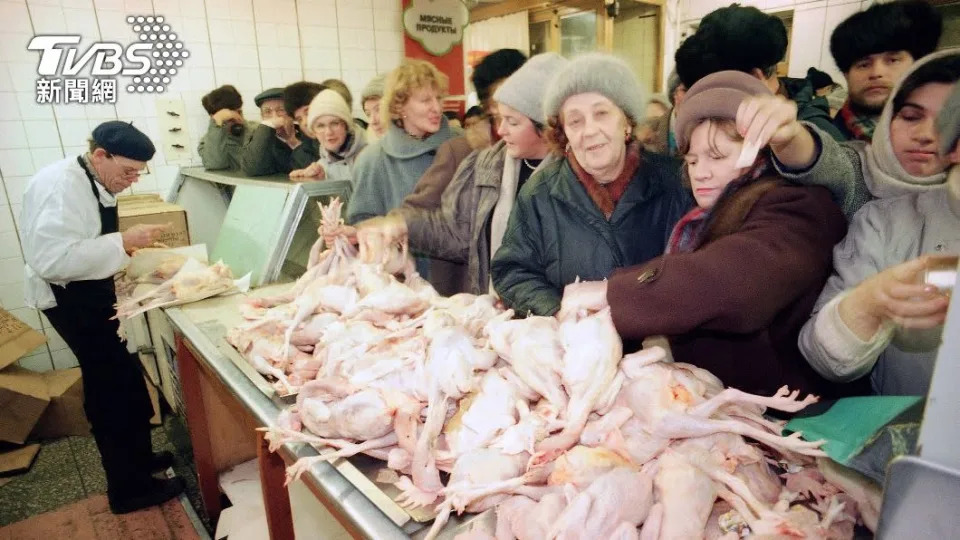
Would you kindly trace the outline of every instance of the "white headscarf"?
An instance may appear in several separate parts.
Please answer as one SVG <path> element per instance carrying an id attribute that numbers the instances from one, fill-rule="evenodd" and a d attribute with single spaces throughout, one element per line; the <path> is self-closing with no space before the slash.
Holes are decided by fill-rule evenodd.
<path id="1" fill-rule="evenodd" d="M 933 53 L 922 58 L 913 64 L 896 85 L 886 103 L 876 126 L 871 143 L 866 147 L 865 166 L 869 172 L 868 176 L 872 178 L 872 183 L 869 187 L 872 194 L 878 198 L 886 198 L 943 187 L 947 178 L 947 173 L 943 172 L 928 176 L 913 176 L 905 171 L 893 151 L 890 133 L 890 126 L 893 115 L 893 99 L 899 92 L 905 80 L 922 66 L 933 61 L 947 56 L 960 55 L 960 49 L 952 48 Z"/>

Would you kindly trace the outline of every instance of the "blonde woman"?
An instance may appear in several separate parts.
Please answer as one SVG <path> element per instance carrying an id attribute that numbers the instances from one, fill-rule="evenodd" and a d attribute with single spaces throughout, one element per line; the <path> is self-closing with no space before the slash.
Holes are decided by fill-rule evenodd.
<path id="1" fill-rule="evenodd" d="M 381 104 L 381 121 L 387 126 L 385 135 L 359 155 L 355 164 L 355 190 L 349 202 L 347 214 L 347 223 L 353 223 L 384 214 L 400 205 L 433 162 L 439 145 L 459 135 L 448 126 L 443 112 L 441 100 L 447 88 L 447 77 L 426 61 L 408 60 L 388 75 Z"/>

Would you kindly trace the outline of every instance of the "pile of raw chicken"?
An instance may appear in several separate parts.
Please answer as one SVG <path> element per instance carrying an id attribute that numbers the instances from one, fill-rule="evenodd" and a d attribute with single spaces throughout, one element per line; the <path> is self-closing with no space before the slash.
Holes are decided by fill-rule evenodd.
<path id="1" fill-rule="evenodd" d="M 550 317 L 513 318 L 515 313 L 498 309 L 492 296 L 440 296 L 411 270 L 402 249 L 381 265 L 364 264 L 346 239 L 337 235 L 329 249 L 314 248 L 308 271 L 286 296 L 251 299 L 243 313 L 252 321 L 230 332 L 229 340 L 263 373 L 276 377 L 278 389 L 298 392 L 296 402 L 266 434 L 275 449 L 287 441 L 303 442 L 334 451 L 300 460 L 287 470 L 292 480 L 316 463 L 364 453 L 386 462 L 380 478 L 392 477 L 402 493 L 397 502 L 408 507 L 429 507 L 438 514 L 427 538 L 438 535 L 453 512 L 497 510 L 496 530 L 469 530 L 460 537 L 509 539 L 638 538 L 646 539 L 771 537 L 852 538 L 856 523 L 875 529 L 880 505 L 876 492 L 839 472 L 819 448 L 820 444 L 781 434 L 782 424 L 763 415 L 766 408 L 794 413 L 817 399 L 783 389 L 773 396 L 757 396 L 725 388 L 715 376 L 692 365 L 666 362 L 664 349 L 652 348 L 624 356 L 609 311 L 582 313 L 563 321 Z M 331 236 L 341 221 L 336 201 L 325 209 L 322 230 Z"/>

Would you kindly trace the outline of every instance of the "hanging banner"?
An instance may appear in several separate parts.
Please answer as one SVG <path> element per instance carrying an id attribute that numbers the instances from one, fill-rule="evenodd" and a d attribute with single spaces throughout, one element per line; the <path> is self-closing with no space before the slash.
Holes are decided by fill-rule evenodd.
<path id="1" fill-rule="evenodd" d="M 429 53 L 435 56 L 443 56 L 449 53 L 455 46 L 462 44 L 465 28 L 469 22 L 469 11 L 461 0 L 413 0 L 406 5 L 403 14 L 403 24 L 406 35 L 417 42 Z"/>
<path id="2" fill-rule="evenodd" d="M 448 93 L 451 99 L 444 106 L 450 110 L 456 110 L 462 115 L 464 96 L 464 56 L 462 42 L 465 28 L 469 21 L 469 12 L 462 0 L 400 0 L 403 9 L 404 43 L 405 57 L 429 61 L 449 78 L 449 88 Z"/>

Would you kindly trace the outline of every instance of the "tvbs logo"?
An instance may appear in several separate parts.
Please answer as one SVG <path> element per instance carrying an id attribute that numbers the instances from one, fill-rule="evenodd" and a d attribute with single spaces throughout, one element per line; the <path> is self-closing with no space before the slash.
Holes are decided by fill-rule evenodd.
<path id="1" fill-rule="evenodd" d="M 37 74 L 47 77 L 62 75 L 67 76 L 76 76 L 90 63 L 90 76 L 115 76 L 119 75 L 132 77 L 146 74 L 150 68 L 151 60 L 150 51 L 155 47 L 150 43 L 133 43 L 125 49 L 116 43 L 104 42 L 95 43 L 81 54 L 75 46 L 79 44 L 81 37 L 77 35 L 43 35 L 34 37 L 28 45 L 28 49 L 42 51 Z"/>

